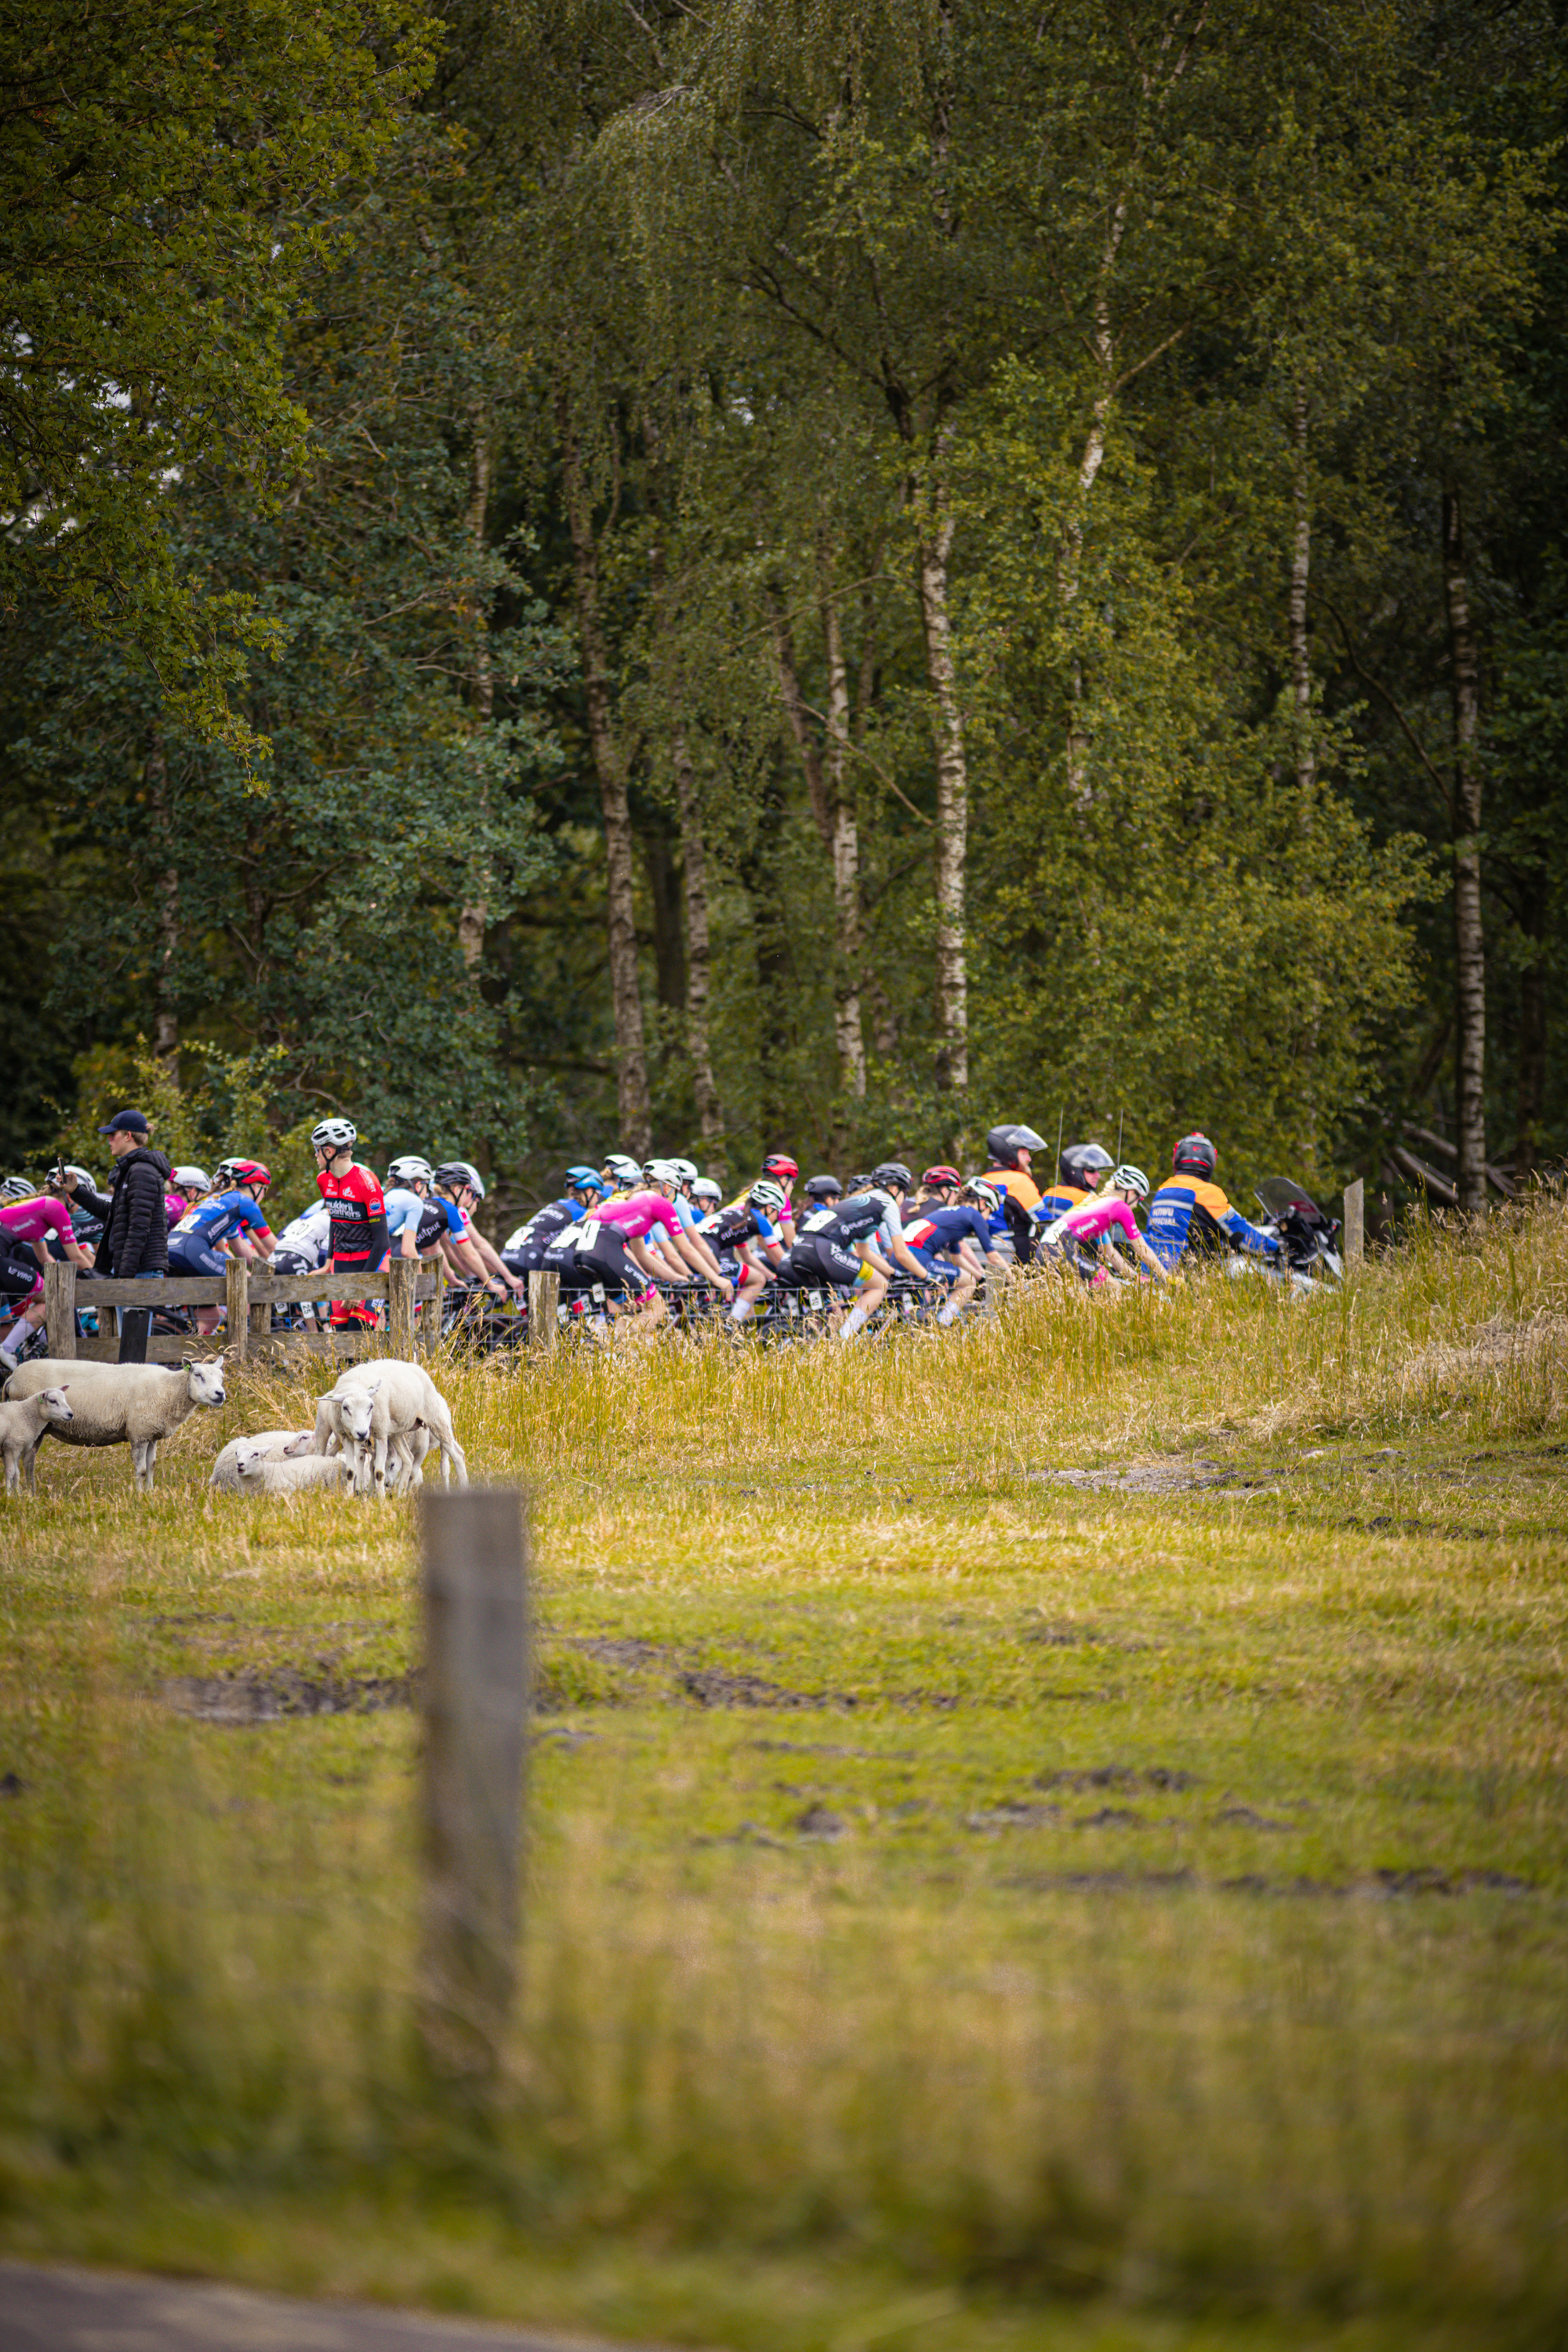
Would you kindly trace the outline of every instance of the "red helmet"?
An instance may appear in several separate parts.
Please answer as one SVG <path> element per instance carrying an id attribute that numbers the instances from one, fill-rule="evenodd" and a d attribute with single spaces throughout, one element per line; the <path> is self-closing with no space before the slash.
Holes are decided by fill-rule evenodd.
<path id="1" fill-rule="evenodd" d="M 221 1161 L 214 1172 L 216 1186 L 226 1183 L 248 1186 L 260 1190 L 268 1188 L 272 1181 L 269 1169 L 263 1163 L 245 1158 L 232 1158 Z"/>
<path id="2" fill-rule="evenodd" d="M 1212 1178 L 1217 1164 L 1217 1150 L 1213 1141 L 1200 1131 L 1195 1131 L 1178 1140 L 1173 1149 L 1173 1166 L 1174 1172 L 1196 1177 L 1205 1181 Z"/>
<path id="3" fill-rule="evenodd" d="M 924 1186 L 933 1188 L 960 1184 L 963 1181 L 960 1171 L 943 1163 L 926 1169 L 921 1181 Z"/>
<path id="4" fill-rule="evenodd" d="M 786 1154 L 771 1154 L 765 1158 L 763 1163 L 763 1172 L 766 1176 L 784 1182 L 790 1182 L 799 1175 L 798 1164 Z"/>

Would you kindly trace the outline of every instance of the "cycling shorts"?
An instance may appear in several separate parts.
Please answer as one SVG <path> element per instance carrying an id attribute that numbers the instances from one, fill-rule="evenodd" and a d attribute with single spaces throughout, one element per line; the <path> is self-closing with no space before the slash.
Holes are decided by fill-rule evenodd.
<path id="1" fill-rule="evenodd" d="M 213 1249 L 203 1245 L 195 1235 L 188 1236 L 171 1236 L 168 1252 L 170 1275 L 179 1276 L 226 1276 L 228 1261 Z"/>
<path id="2" fill-rule="evenodd" d="M 865 1263 L 856 1252 L 821 1235 L 807 1235 L 795 1244 L 789 1255 L 789 1265 L 792 1274 L 810 1283 L 824 1282 L 835 1286 L 851 1286 L 859 1281 Z"/>
<path id="3" fill-rule="evenodd" d="M 927 1274 L 949 1285 L 955 1283 L 963 1268 L 950 1260 L 939 1257 L 927 1250 L 916 1248 L 911 1253 Z"/>
<path id="4" fill-rule="evenodd" d="M 25 1299 L 36 1295 L 42 1290 L 42 1275 L 37 1264 L 29 1252 L 26 1256 L 6 1253 L 0 1255 L 0 1294 L 11 1299 Z"/>
<path id="5" fill-rule="evenodd" d="M 573 1288 L 590 1288 L 598 1284 L 608 1293 L 629 1296 L 637 1304 L 644 1304 L 655 1295 L 653 1285 L 630 1258 L 623 1244 L 616 1238 L 612 1228 L 601 1228 L 593 1254 L 579 1252 L 573 1258 Z"/>
<path id="6" fill-rule="evenodd" d="M 293 1276 L 312 1274 L 322 1271 L 301 1253 L 290 1250 L 279 1249 L 274 1252 L 269 1263 L 270 1268 L 279 1276 Z"/>

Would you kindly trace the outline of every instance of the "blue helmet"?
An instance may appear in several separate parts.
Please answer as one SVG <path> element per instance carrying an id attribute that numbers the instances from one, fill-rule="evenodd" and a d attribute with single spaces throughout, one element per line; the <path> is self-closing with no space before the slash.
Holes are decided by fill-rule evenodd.
<path id="1" fill-rule="evenodd" d="M 568 1167 L 565 1172 L 565 1184 L 571 1190 L 590 1190 L 602 1194 L 608 1189 L 596 1169 L 583 1164 Z"/>

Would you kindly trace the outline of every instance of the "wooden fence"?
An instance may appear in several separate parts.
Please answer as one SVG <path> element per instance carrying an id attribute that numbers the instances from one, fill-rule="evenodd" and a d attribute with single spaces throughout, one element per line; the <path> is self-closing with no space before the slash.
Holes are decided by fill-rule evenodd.
<path id="1" fill-rule="evenodd" d="M 228 1360 L 278 1360 L 311 1354 L 348 1360 L 384 1349 L 405 1360 L 435 1346 L 440 1335 L 444 1275 L 413 1259 L 394 1256 L 382 1272 L 344 1275 L 330 1271 L 284 1276 L 236 1257 L 227 1260 L 224 1277 L 160 1275 L 142 1279 L 82 1277 L 79 1291 L 76 1266 L 52 1259 L 44 1272 L 48 1355 L 69 1360 L 115 1360 L 120 1339 L 108 1326 L 133 1307 L 226 1307 L 226 1328 L 211 1341 L 153 1335 L 146 1349 L 148 1361 L 176 1362 L 196 1348 L 220 1343 Z M 385 1299 L 388 1307 L 385 1330 L 272 1330 L 274 1306 L 328 1300 L 362 1303 Z M 99 1309 L 100 1333 L 96 1339 L 78 1339 L 76 1324 L 78 1307 Z"/>

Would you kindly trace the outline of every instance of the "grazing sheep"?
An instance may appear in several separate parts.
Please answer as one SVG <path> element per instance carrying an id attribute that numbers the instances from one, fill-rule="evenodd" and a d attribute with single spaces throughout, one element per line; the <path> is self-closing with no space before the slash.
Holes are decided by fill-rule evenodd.
<path id="1" fill-rule="evenodd" d="M 93 1446 L 130 1444 L 136 1489 L 152 1492 L 157 1444 L 179 1428 L 195 1406 L 221 1407 L 226 1402 L 222 1360 L 168 1367 L 42 1359 L 23 1366 L 6 1381 L 3 1395 L 10 1401 L 31 1397 L 45 1388 L 70 1383 L 72 1413 L 69 1423 L 47 1422 L 43 1432 L 66 1444 Z"/>
<path id="2" fill-rule="evenodd" d="M 294 1494 L 313 1488 L 342 1493 L 348 1491 L 354 1466 L 344 1454 L 325 1457 L 310 1454 L 292 1457 L 271 1454 L 261 1445 L 242 1448 L 236 1464 L 237 1491 L 247 1494 Z"/>
<path id="3" fill-rule="evenodd" d="M 29 1398 L 0 1405 L 0 1456 L 4 1459 L 6 1494 L 16 1493 L 24 1471 L 29 1490 L 36 1490 L 36 1459 L 37 1445 L 47 1424 L 71 1421 L 73 1412 L 62 1384 L 38 1390 Z"/>
<path id="4" fill-rule="evenodd" d="M 326 1454 L 333 1438 L 356 1454 L 356 1491 L 395 1492 L 400 1478 L 395 1465 L 391 1482 L 387 1476 L 388 1451 L 396 1440 L 426 1432 L 425 1446 L 400 1483 L 422 1483 L 414 1477 L 432 1436 L 441 1446 L 444 1479 L 449 1484 L 454 1463 L 459 1486 L 468 1486 L 466 1458 L 453 1431 L 449 1409 L 423 1367 L 395 1360 L 380 1360 L 346 1367 L 334 1390 L 318 1404 L 314 1447 L 317 1454 Z"/>
<path id="5" fill-rule="evenodd" d="M 229 1440 L 216 1459 L 208 1483 L 210 1487 L 230 1492 L 240 1492 L 237 1466 L 241 1453 L 258 1449 L 272 1459 L 285 1459 L 308 1454 L 311 1446 L 311 1432 L 265 1431 Z"/>

